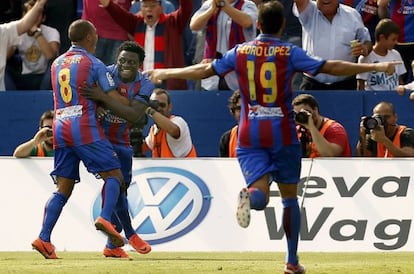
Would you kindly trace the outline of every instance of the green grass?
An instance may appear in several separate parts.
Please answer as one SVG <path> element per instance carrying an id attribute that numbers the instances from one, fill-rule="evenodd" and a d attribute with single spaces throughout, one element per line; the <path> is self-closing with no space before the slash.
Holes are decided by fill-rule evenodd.
<path id="1" fill-rule="evenodd" d="M 172 274 L 195 273 L 283 273 L 284 253 L 256 252 L 242 252 L 238 253 L 228 252 L 155 252 L 145 255 L 129 252 L 131 259 L 106 259 L 98 252 L 58 252 L 59 260 L 45 260 L 38 253 L 34 252 L 0 252 L 0 273 L 43 273 L 74 273 L 78 274 L 113 273 L 165 273 Z M 414 252 L 338 253 L 309 253 L 301 253 L 301 262 L 307 266 L 307 274 L 351 274 L 355 273 L 362 274 L 374 274 L 414 273 Z"/>

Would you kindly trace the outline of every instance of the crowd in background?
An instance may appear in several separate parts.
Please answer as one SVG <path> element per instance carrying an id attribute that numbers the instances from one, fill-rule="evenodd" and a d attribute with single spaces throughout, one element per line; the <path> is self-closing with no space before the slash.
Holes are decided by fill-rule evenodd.
<path id="1" fill-rule="evenodd" d="M 42 16 L 33 28 L 23 35 L 21 45 L 9 48 L 5 78 L 6 90 L 39 90 L 51 89 L 50 80 L 50 62 L 70 47 L 67 31 L 69 24 L 79 18 L 87 19 L 93 23 L 97 29 L 99 39 L 95 55 L 107 65 L 115 62 L 116 49 L 124 40 L 134 40 L 143 46 L 146 52 L 146 57 L 142 69 L 169 67 L 182 67 L 197 63 L 211 62 L 236 44 L 251 40 L 256 36 L 257 5 L 267 1 L 255 0 L 195 1 L 173 0 L 145 1 L 115 0 L 110 1 L 88 0 L 49 0 Z M 372 1 L 361 1 L 335 0 L 322 5 L 322 1 L 296 0 L 282 0 L 285 10 L 286 24 L 282 39 L 304 48 L 312 56 L 356 62 L 374 62 L 386 59 L 400 60 L 404 62 L 394 75 L 384 78 L 383 74 L 360 75 L 356 77 L 342 77 L 320 74 L 312 77 L 307 74 L 297 73 L 292 80 L 292 89 L 297 90 L 333 90 L 337 89 L 362 90 L 389 89 L 396 90 L 398 85 L 407 85 L 413 80 L 411 64 L 413 60 L 414 24 L 413 3 L 390 0 Z M 186 81 L 170 80 L 160 87 L 170 90 L 199 90 L 236 89 L 230 73 L 224 80 L 216 76 L 201 81 Z M 33 4 L 34 0 L 11 0 L 0 3 L 0 18 L 2 23 L 20 19 Z M 376 35 L 376 29 L 381 18 L 390 18 L 398 32 L 381 29 L 383 36 Z M 148 26 L 159 31 L 155 35 L 157 43 L 151 46 L 147 45 Z M 166 26 L 175 25 L 165 30 L 160 30 L 166 17 L 169 21 Z M 383 45 L 380 54 L 373 45 L 388 43 Z M 148 7 L 147 2 L 159 2 L 159 6 Z M 101 4 L 106 2 L 111 4 L 105 7 Z M 222 2 L 225 7 L 215 7 Z M 153 22 L 147 21 L 151 15 Z M 128 17 L 127 12 L 135 17 Z"/>
<path id="2" fill-rule="evenodd" d="M 256 28 L 257 14 L 257 5 L 267 1 L 231 0 L 219 1 L 213 0 L 201 1 L 170 0 L 150 1 L 106 0 L 48 0 L 46 7 L 34 26 L 22 35 L 20 43 L 9 48 L 5 77 L 5 90 L 44 90 L 51 89 L 50 78 L 50 64 L 57 56 L 70 48 L 67 30 L 70 23 L 79 18 L 90 20 L 97 28 L 98 40 L 95 55 L 107 65 L 116 63 L 116 50 L 124 41 L 133 40 L 139 43 L 145 51 L 145 58 L 141 70 L 174 67 L 182 67 L 198 63 L 207 63 L 222 56 L 228 50 L 237 44 L 251 40 L 259 34 Z M 303 48 L 311 55 L 326 59 L 333 59 L 364 63 L 372 63 L 388 61 L 402 61 L 392 76 L 377 72 L 365 73 L 350 77 L 339 77 L 321 73 L 315 76 L 298 73 L 291 79 L 292 90 L 395 90 L 400 94 L 413 89 L 412 77 L 414 34 L 414 15 L 411 11 L 414 5 L 407 2 L 401 3 L 393 0 L 365 1 L 332 0 L 325 4 L 321 1 L 299 0 L 280 0 L 285 9 L 286 25 L 281 39 Z M 157 87 L 169 90 L 238 90 L 232 75 L 224 77 L 215 76 L 199 81 L 169 80 Z M 19 20 L 34 6 L 35 0 L 10 1 L 2 1 L 0 8 L 1 23 Z M 319 108 L 315 102 L 304 101 L 308 112 L 315 122 L 310 124 L 310 129 L 315 129 L 329 136 L 330 129 L 321 131 Z M 321 153 L 326 156 L 348 155 L 349 145 L 342 144 L 341 153 Z M 139 133 L 138 146 L 141 142 L 144 123 L 130 129 Z M 304 140 L 306 135 L 311 139 L 311 135 L 300 133 L 307 127 L 301 126 L 298 136 Z M 305 149 L 308 157 L 312 145 Z M 141 154 L 141 150 L 137 149 L 136 156 Z M 325 150 L 319 145 L 319 150 Z"/>

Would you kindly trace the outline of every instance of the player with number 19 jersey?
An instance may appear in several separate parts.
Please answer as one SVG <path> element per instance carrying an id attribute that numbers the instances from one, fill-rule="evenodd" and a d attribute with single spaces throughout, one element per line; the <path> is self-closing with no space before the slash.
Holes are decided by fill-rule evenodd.
<path id="1" fill-rule="evenodd" d="M 96 103 L 80 95 L 79 87 L 86 86 L 94 86 L 98 85 L 106 92 L 111 90 L 115 90 L 115 85 L 113 80 L 105 65 L 101 61 L 81 47 L 76 46 L 72 46 L 67 52 L 60 56 L 53 62 L 51 70 L 52 86 L 54 93 L 55 116 L 54 127 L 54 148 L 71 147 L 83 145 L 106 139 L 103 129 L 97 120 L 95 112 L 97 107 Z"/>
<path id="2" fill-rule="evenodd" d="M 274 36 L 260 34 L 256 39 L 236 46 L 225 54 L 222 59 L 213 60 L 213 68 L 218 75 L 224 75 L 234 69 L 238 78 L 239 87 L 242 99 L 241 114 L 239 125 L 239 147 L 252 148 L 271 148 L 278 149 L 293 144 L 298 144 L 297 136 L 293 117 L 291 81 L 295 72 L 305 72 L 315 75 L 325 62 L 308 56 L 304 50 L 289 43 L 283 42 Z"/>

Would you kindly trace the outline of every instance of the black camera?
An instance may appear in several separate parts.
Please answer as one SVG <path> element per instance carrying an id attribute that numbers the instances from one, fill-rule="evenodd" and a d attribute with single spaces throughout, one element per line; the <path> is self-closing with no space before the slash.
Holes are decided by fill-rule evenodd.
<path id="1" fill-rule="evenodd" d="M 308 122 L 308 118 L 309 120 L 310 114 L 306 111 L 302 110 L 296 113 L 295 114 L 294 118 L 296 122 L 303 124 L 307 124 Z"/>
<path id="2" fill-rule="evenodd" d="M 53 132 L 52 129 L 48 129 L 46 133 L 46 137 L 52 137 L 53 136 Z"/>
<path id="3" fill-rule="evenodd" d="M 370 117 L 365 117 L 363 121 L 363 126 L 365 127 L 367 134 L 373 129 L 380 127 L 378 126 L 382 126 L 385 124 L 385 120 L 383 116 L 378 114 Z"/>

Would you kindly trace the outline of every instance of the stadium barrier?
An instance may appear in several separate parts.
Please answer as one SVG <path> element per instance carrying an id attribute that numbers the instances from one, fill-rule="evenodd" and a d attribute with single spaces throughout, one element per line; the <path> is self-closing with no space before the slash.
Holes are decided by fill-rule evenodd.
<path id="1" fill-rule="evenodd" d="M 173 107 L 173 113 L 184 117 L 188 123 L 191 131 L 192 139 L 196 147 L 198 156 L 205 157 L 218 157 L 218 145 L 221 134 L 233 126 L 235 122 L 227 107 L 231 91 L 210 91 L 206 92 L 192 91 L 170 91 Z M 371 115 L 373 106 L 383 100 L 393 103 L 398 116 L 398 123 L 414 128 L 413 101 L 409 100 L 408 93 L 401 97 L 395 91 L 372 92 L 350 91 L 309 91 L 319 102 L 321 114 L 342 123 L 347 131 L 353 151 L 358 140 L 360 116 Z M 53 108 L 53 94 L 49 91 L 7 91 L 0 93 L 0 141 L 1 139 L 0 156 L 11 156 L 16 146 L 30 139 L 38 129 L 39 116 L 46 110 Z M 295 96 L 300 92 L 294 92 Z M 148 131 L 148 126 L 144 132 Z"/>
<path id="2" fill-rule="evenodd" d="M 281 201 L 276 185 L 272 185 L 271 198 L 265 211 L 253 212 L 250 226 L 244 230 L 237 225 L 235 214 L 238 192 L 245 184 L 236 159 L 199 158 L 197 159 L 164 160 L 135 159 L 133 163 L 133 180 L 128 192 L 129 205 L 134 228 L 153 245 L 153 251 L 284 251 L 286 245 L 281 220 Z M 414 251 L 414 245 L 412 228 L 414 191 L 412 175 L 414 168 L 413 159 L 382 159 L 320 158 L 314 160 L 304 159 L 302 163 L 302 174 L 298 192 L 300 202 L 305 196 L 302 219 L 300 250 L 320 252 L 389 251 Z M 40 230 L 44 204 L 55 189 L 49 174 L 53 167 L 53 159 L 46 158 L 17 159 L 9 157 L 0 157 L 2 190 L 0 194 L 0 205 L 3 223 L 0 227 L 0 251 L 27 251 L 31 249 L 30 243 L 36 238 Z M 66 205 L 52 235 L 52 240 L 58 251 L 102 251 L 106 238 L 93 227 L 94 219 L 99 215 L 101 199 L 100 194 L 102 182 L 97 180 L 81 166 L 81 182 L 77 184 L 71 198 Z"/>

